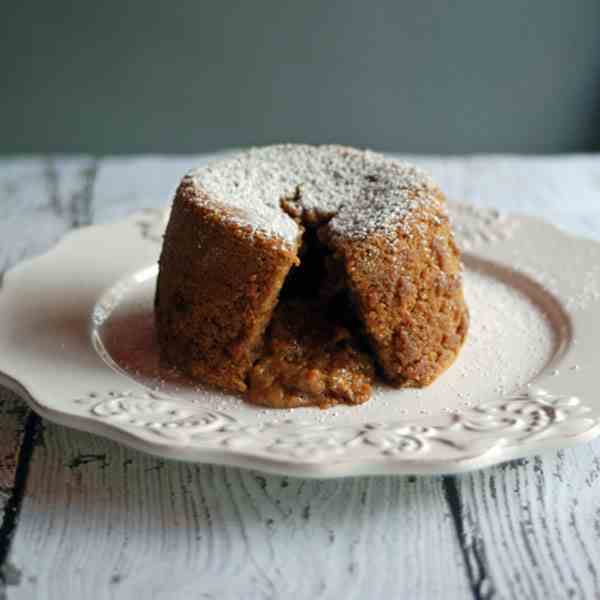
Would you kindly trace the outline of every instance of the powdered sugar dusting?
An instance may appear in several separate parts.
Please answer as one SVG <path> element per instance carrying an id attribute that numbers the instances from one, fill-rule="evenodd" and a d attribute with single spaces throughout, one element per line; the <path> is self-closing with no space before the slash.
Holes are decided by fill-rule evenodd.
<path id="1" fill-rule="evenodd" d="M 99 338 L 114 363 L 130 377 L 155 391 L 201 403 L 209 409 L 233 415 L 251 424 L 294 418 L 317 424 L 322 423 L 385 422 L 391 419 L 415 419 L 456 414 L 467 408 L 513 394 L 531 381 L 548 363 L 560 338 L 562 327 L 545 314 L 544 306 L 530 297 L 517 279 L 511 279 L 510 273 L 498 277 L 496 270 L 472 264 L 467 257 L 464 278 L 465 292 L 471 315 L 471 324 L 466 343 L 456 362 L 429 387 L 424 389 L 395 389 L 379 383 L 375 388 L 373 398 L 360 406 L 338 406 L 333 410 L 322 411 L 312 408 L 281 410 L 259 409 L 245 402 L 242 398 L 204 387 L 161 364 L 159 350 L 155 340 L 152 302 L 155 282 L 154 277 L 126 288 L 115 286 L 115 299 L 96 326 Z"/>
<path id="2" fill-rule="evenodd" d="M 391 237 L 403 224 L 408 232 L 410 217 L 417 208 L 434 205 L 438 214 L 442 209 L 437 198 L 438 190 L 428 175 L 413 166 L 389 159 L 377 153 L 338 146 L 312 146 L 287 144 L 253 149 L 191 172 L 188 176 L 199 191 L 197 200 L 221 207 L 228 218 L 255 231 L 291 243 L 297 239 L 299 231 L 298 224 L 280 207 L 283 200 L 299 213 L 308 213 L 322 219 L 332 219 L 330 226 L 334 233 L 352 238 L 361 238 L 372 232 L 382 232 Z"/>
<path id="3" fill-rule="evenodd" d="M 467 270 L 465 274 L 465 296 L 470 309 L 472 326 L 468 338 L 465 358 L 459 357 L 455 366 L 455 373 L 463 382 L 479 377 L 486 377 L 496 393 L 503 396 L 513 393 L 531 380 L 550 358 L 556 342 L 550 320 L 541 307 L 533 302 L 525 293 L 501 280 L 489 277 L 485 272 Z M 478 402 L 477 390 L 467 388 L 458 392 L 462 400 Z"/>

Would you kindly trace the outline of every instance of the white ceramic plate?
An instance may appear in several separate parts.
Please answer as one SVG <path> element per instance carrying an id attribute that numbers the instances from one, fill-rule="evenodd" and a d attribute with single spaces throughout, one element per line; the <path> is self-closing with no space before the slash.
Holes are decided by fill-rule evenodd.
<path id="1" fill-rule="evenodd" d="M 600 431 L 600 401 L 596 380 L 600 359 L 600 244 L 574 238 L 537 219 L 504 217 L 464 205 L 451 206 L 456 233 L 465 253 L 465 289 L 471 312 L 471 331 L 459 359 L 439 380 L 425 390 L 397 390 L 378 386 L 374 398 L 359 407 L 343 406 L 324 411 L 317 409 L 268 410 L 251 406 L 239 398 L 199 387 L 172 371 L 161 369 L 153 336 L 152 306 L 156 266 L 165 219 L 164 211 L 147 211 L 122 222 L 74 231 L 47 254 L 18 266 L 7 274 L 0 295 L 0 367 L 2 382 L 15 389 L 40 415 L 62 424 L 95 433 L 160 456 L 198 462 L 213 462 L 299 476 L 330 477 L 370 474 L 412 474 L 460 472 L 589 439 Z"/>

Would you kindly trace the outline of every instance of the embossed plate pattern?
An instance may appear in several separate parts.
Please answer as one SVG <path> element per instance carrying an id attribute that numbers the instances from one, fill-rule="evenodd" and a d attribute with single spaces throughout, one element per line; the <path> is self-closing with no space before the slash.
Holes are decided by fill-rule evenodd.
<path id="1" fill-rule="evenodd" d="M 446 473 L 464 471 L 589 439 L 600 431 L 600 402 L 595 379 L 600 338 L 600 244 L 572 237 L 541 221 L 522 217 L 505 217 L 493 211 L 453 203 L 451 211 L 456 233 L 465 254 L 465 285 L 473 319 L 469 341 L 456 364 L 427 390 L 394 390 L 380 386 L 371 402 L 358 407 L 280 411 L 255 408 L 234 397 L 202 388 L 160 365 L 153 336 L 152 293 L 165 216 L 164 211 L 149 210 L 112 225 L 91 227 L 71 233 L 48 254 L 20 265 L 6 275 L 0 298 L 0 367 L 2 382 L 14 388 L 38 412 L 52 421 L 102 435 L 156 455 L 190 461 L 226 464 L 300 476 L 331 477 L 369 474 Z"/>

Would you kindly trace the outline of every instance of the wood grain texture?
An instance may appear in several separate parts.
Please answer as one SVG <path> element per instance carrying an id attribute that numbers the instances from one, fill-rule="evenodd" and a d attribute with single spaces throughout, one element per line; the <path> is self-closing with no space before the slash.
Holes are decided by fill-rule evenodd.
<path id="1" fill-rule="evenodd" d="M 600 559 L 600 445 L 597 441 L 575 449 L 570 449 L 459 477 L 458 482 L 462 503 L 466 545 L 480 561 L 485 575 L 481 583 L 482 597 L 490 597 L 495 590 L 500 597 L 521 598 L 600 598 Z"/>
<path id="2" fill-rule="evenodd" d="M 4 279 L 4 273 L 16 263 L 47 250 L 68 230 L 91 222 L 90 206 L 96 161 L 89 159 L 66 160 L 61 162 L 60 169 L 55 160 L 28 159 L 24 160 L 1 161 L 0 169 L 0 295 Z M 18 584 L 21 576 L 8 559 L 11 542 L 17 527 L 31 459 L 41 428 L 41 420 L 27 409 L 23 403 L 14 393 L 0 387 L 0 595 L 5 596 L 6 586 Z"/>
<path id="3" fill-rule="evenodd" d="M 14 573 L 7 561 L 11 543 L 16 527 L 25 487 L 28 467 L 34 442 L 39 429 L 39 420 L 30 413 L 22 402 L 12 393 L 0 387 L 0 584 L 0 594 L 7 583 L 14 581 Z"/>
<path id="4" fill-rule="evenodd" d="M 459 513 L 457 530 L 474 596 L 484 598 L 600 598 L 600 440 L 582 446 L 449 479 L 455 490 Z M 489 157 L 464 160 L 431 161 L 430 167 L 451 197 L 473 199 L 478 203 L 541 216 L 574 233 L 600 239 L 600 158 L 587 157 L 543 158 Z"/>
<path id="5" fill-rule="evenodd" d="M 36 449 L 20 523 L 10 560 L 22 572 L 21 586 L 11 588 L 9 598 L 126 598 L 143 597 L 161 599 L 196 598 L 410 598 L 463 597 L 469 590 L 440 478 L 365 478 L 321 482 L 263 475 L 237 469 L 169 463 L 122 448 L 112 442 L 48 424 L 45 431 L 44 446 Z"/>
<path id="6" fill-rule="evenodd" d="M 18 458 L 19 446 L 25 424 L 27 411 L 23 403 L 17 399 L 15 395 L 1 388 L 0 390 L 0 510 L 6 503 L 11 494 Z"/>
<path id="7" fill-rule="evenodd" d="M 26 481 L 8 560 L 13 578 L 4 594 L 11 599 L 183 598 L 599 598 L 600 506 L 600 442 L 459 477 L 433 478 L 367 478 L 321 482 L 269 476 L 234 469 L 163 462 L 93 436 L 46 423 L 42 445 L 32 446 Z M 167 205 L 182 172 L 199 162 L 191 157 L 171 159 L 109 159 L 98 164 L 88 159 L 52 162 L 0 161 L 0 194 L 9 201 L 0 205 L 1 267 L 44 249 L 72 226 L 120 218 L 141 207 Z M 600 237 L 600 159 L 596 157 L 552 158 L 487 157 L 460 159 L 422 159 L 451 198 L 538 214 L 577 233 Z M 24 416 L 14 415 L 19 425 L 0 415 L 0 457 L 18 445 Z M 15 465 L 5 458 L 4 480 L 14 481 Z"/>
<path id="8" fill-rule="evenodd" d="M 16 527 L 27 475 L 27 469 L 32 439 L 27 442 L 27 449 L 25 453 L 21 452 L 28 419 L 30 432 L 40 423 L 27 409 L 14 393 L 0 386 L 0 596 L 4 595 L 6 584 L 14 582 L 14 574 L 7 560 L 11 542 Z M 36 208 L 35 204 L 27 202 L 27 188 L 37 187 L 37 192 L 28 197 L 44 201 L 48 197 L 42 191 L 44 184 L 44 174 L 42 162 L 37 160 L 4 161 L 0 168 L 0 295 L 3 287 L 5 271 L 27 255 L 27 242 L 23 243 L 15 224 L 20 218 Z M 20 459 L 22 467 L 17 476 Z M 27 180 L 35 180 L 34 186 Z"/>

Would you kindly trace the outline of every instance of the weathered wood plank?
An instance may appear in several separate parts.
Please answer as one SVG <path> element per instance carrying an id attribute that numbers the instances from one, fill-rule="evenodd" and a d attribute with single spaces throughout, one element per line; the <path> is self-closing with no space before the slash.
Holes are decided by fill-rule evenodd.
<path id="1" fill-rule="evenodd" d="M 18 574 L 13 571 L 7 561 L 10 545 L 14 533 L 27 479 L 27 470 L 33 447 L 39 428 L 39 419 L 30 414 L 22 402 L 15 395 L 8 391 L 0 388 L 0 570 L 0 598 L 5 584 L 14 583 Z"/>
<path id="2" fill-rule="evenodd" d="M 600 441 L 595 441 L 586 445 L 446 480 L 446 488 L 454 503 L 458 534 L 475 596 L 483 598 L 600 598 L 599 571 L 600 543 Z M 489 157 L 465 160 L 432 161 L 431 167 L 451 196 L 469 198 L 493 206 L 540 215 L 574 232 L 600 239 L 600 157 L 548 158 L 501 158 Z"/>
<path id="3" fill-rule="evenodd" d="M 17 399 L 13 394 L 0 388 L 0 510 L 6 503 L 10 496 L 12 490 L 18 457 L 19 445 L 26 419 L 26 410 L 24 404 Z"/>
<path id="4" fill-rule="evenodd" d="M 600 598 L 600 577 L 598 571 L 600 560 L 600 443 L 594 442 L 585 446 L 486 470 L 458 478 L 467 548 L 482 561 L 486 575 L 486 590 L 501 590 L 505 597 L 524 598 Z"/>
<path id="5" fill-rule="evenodd" d="M 94 193 L 94 219 L 97 224 L 123 218 L 135 211 L 147 208 L 167 207 L 171 203 L 176 188 L 182 176 L 191 169 L 207 162 L 207 157 L 186 156 L 163 158 L 154 157 L 138 158 L 108 158 L 103 160 L 95 182 Z"/>
<path id="6" fill-rule="evenodd" d="M 410 598 L 465 597 L 469 590 L 440 478 L 366 478 L 323 482 L 262 475 L 236 469 L 165 462 L 119 446 L 107 440 L 47 424 L 44 437 L 45 445 L 36 449 L 20 523 L 11 553 L 11 561 L 22 573 L 21 586 L 11 588 L 9 598 L 130 598 L 138 596 L 159 599 L 194 598 Z"/>
<path id="7" fill-rule="evenodd" d="M 86 220 L 86 214 L 80 214 L 80 208 L 85 206 L 93 184 L 93 170 L 95 162 L 87 159 L 63 161 L 59 169 L 54 161 L 46 161 L 39 159 L 1 161 L 0 166 L 0 295 L 2 290 L 4 272 L 19 261 L 44 251 L 54 243 L 70 228 Z M 17 524 L 32 454 L 40 429 L 40 419 L 28 410 L 13 392 L 0 388 L 0 594 L 4 594 L 5 586 L 18 583 L 19 574 L 7 560 L 13 535 Z"/>
<path id="8" fill-rule="evenodd" d="M 90 183 L 93 179 L 95 161 L 91 159 L 72 159 L 59 161 L 39 159 L 0 161 L 0 271 L 5 271 L 11 266 L 20 261 L 45 251 L 60 239 L 70 228 L 90 222 L 90 215 L 83 214 L 87 198 L 91 192 Z"/>
<path id="9" fill-rule="evenodd" d="M 11 540 L 15 529 L 26 477 L 26 470 L 22 470 L 18 479 L 17 472 L 23 439 L 29 412 L 21 401 L 10 391 L 0 387 L 0 595 L 4 590 L 5 583 L 14 581 L 13 574 L 6 562 Z M 27 244 L 18 239 L 18 232 L 14 227 L 14 223 L 19 217 L 18 213 L 20 206 L 24 207 L 23 214 L 27 213 L 27 197 L 35 197 L 45 199 L 43 168 L 41 161 L 34 160 L 2 162 L 0 166 L 0 295 L 2 291 L 5 271 L 21 258 L 27 255 Z M 31 192 L 37 188 L 38 193 L 24 194 L 25 187 Z M 27 465 L 28 450 L 22 464 Z M 35 423 L 30 421 L 30 429 L 34 429 Z"/>

